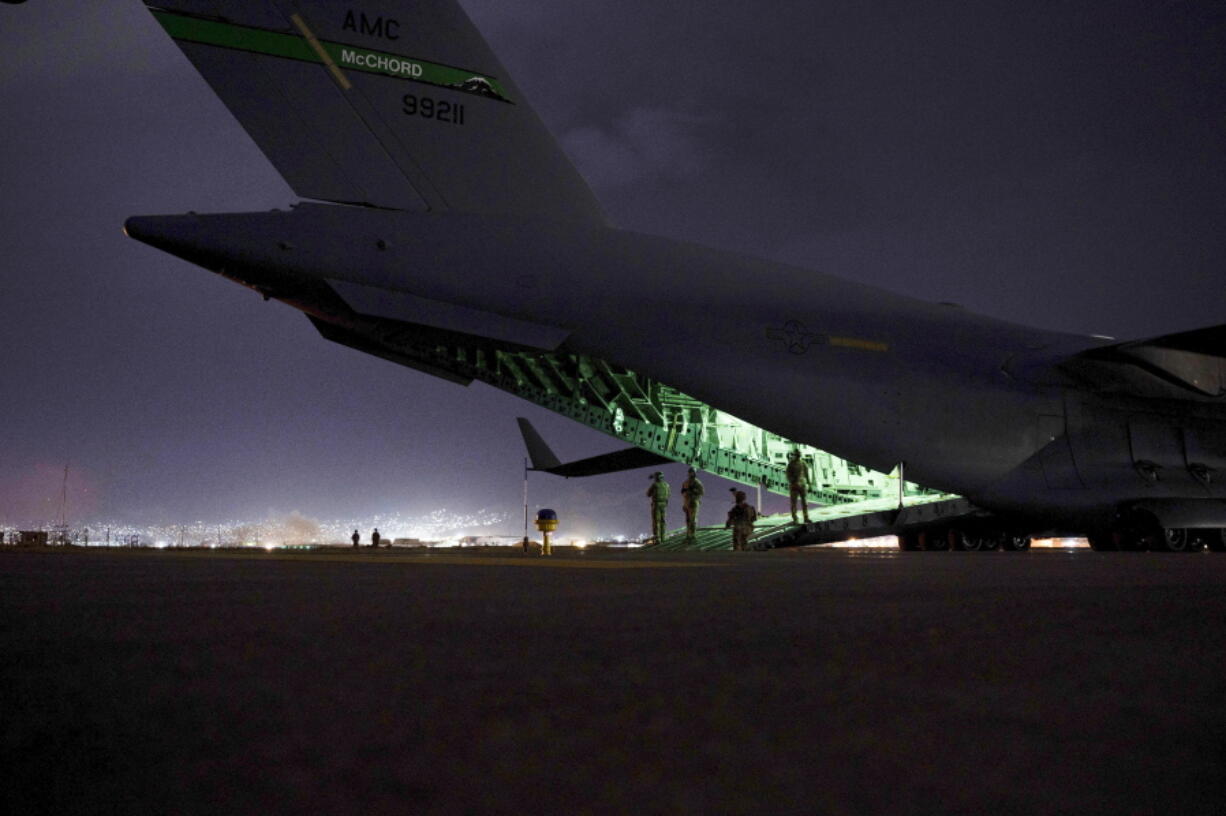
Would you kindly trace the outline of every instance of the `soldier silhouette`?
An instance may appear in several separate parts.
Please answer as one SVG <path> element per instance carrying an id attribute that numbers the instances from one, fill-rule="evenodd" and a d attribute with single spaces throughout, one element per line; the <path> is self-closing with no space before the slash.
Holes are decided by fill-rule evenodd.
<path id="1" fill-rule="evenodd" d="M 725 528 L 732 528 L 732 540 L 733 550 L 739 551 L 748 550 L 748 541 L 753 531 L 754 523 L 757 519 L 757 511 L 755 507 L 747 502 L 747 494 L 743 491 L 731 489 L 734 494 L 735 503 L 728 513 Z"/>
<path id="2" fill-rule="evenodd" d="M 804 521 L 806 524 L 810 523 L 807 504 L 807 494 L 811 480 L 811 475 L 808 465 L 797 450 L 793 450 L 788 455 L 788 462 L 786 473 L 789 485 L 789 493 L 792 522 L 795 524 L 799 523 L 797 517 L 797 503 L 802 508 Z"/>
<path id="3" fill-rule="evenodd" d="M 683 509 L 686 521 L 686 539 L 693 543 L 696 533 L 697 518 L 704 493 L 704 486 L 697 476 L 695 469 L 691 467 L 688 471 L 688 477 L 681 487 L 683 498 Z"/>
<path id="4" fill-rule="evenodd" d="M 670 497 L 670 486 L 663 479 L 663 473 L 658 471 L 650 477 L 653 481 L 646 492 L 651 504 L 652 531 L 656 544 L 662 543 L 666 529 L 665 521 L 667 505 Z"/>

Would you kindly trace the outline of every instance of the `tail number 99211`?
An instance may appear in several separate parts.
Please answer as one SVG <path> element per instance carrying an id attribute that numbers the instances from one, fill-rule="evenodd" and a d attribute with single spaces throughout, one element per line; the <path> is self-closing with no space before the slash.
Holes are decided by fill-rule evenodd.
<path id="1" fill-rule="evenodd" d="M 441 122 L 459 125 L 464 125 L 464 105 L 442 100 L 437 100 L 427 97 L 421 97 L 411 94 L 405 94 L 402 99 L 402 110 L 405 115 L 412 116 L 417 116 Z"/>

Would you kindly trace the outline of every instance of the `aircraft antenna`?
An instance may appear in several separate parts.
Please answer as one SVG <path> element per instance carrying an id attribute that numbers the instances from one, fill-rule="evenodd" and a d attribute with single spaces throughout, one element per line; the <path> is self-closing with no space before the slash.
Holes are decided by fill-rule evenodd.
<path id="1" fill-rule="evenodd" d="M 61 499 L 58 516 L 53 526 L 54 540 L 58 543 L 63 545 L 68 543 L 67 504 L 67 488 L 69 467 L 67 463 L 64 468 L 64 473 L 62 482 Z"/>
<path id="2" fill-rule="evenodd" d="M 525 456 L 524 463 L 524 475 L 523 484 L 524 506 L 524 540 L 526 543 L 529 539 L 528 533 L 529 527 L 528 485 L 529 461 Z"/>

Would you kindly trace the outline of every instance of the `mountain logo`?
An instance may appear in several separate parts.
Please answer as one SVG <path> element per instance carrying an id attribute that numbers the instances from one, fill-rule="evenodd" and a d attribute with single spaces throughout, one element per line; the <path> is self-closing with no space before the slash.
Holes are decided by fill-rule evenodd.
<path id="1" fill-rule="evenodd" d="M 473 76 L 461 82 L 451 84 L 450 87 L 469 93 L 499 100 L 507 102 L 511 101 L 499 93 L 489 81 L 483 77 L 477 76 Z"/>

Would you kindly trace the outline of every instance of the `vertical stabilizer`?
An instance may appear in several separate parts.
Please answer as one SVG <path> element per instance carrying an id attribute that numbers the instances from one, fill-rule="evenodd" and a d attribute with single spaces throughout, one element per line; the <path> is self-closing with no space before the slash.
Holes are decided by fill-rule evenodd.
<path id="1" fill-rule="evenodd" d="M 398 209 L 498 213 L 604 221 L 594 196 L 455 0 L 367 0 L 361 4 L 331 0 L 144 0 L 154 15 L 298 194 L 310 198 Z"/>

